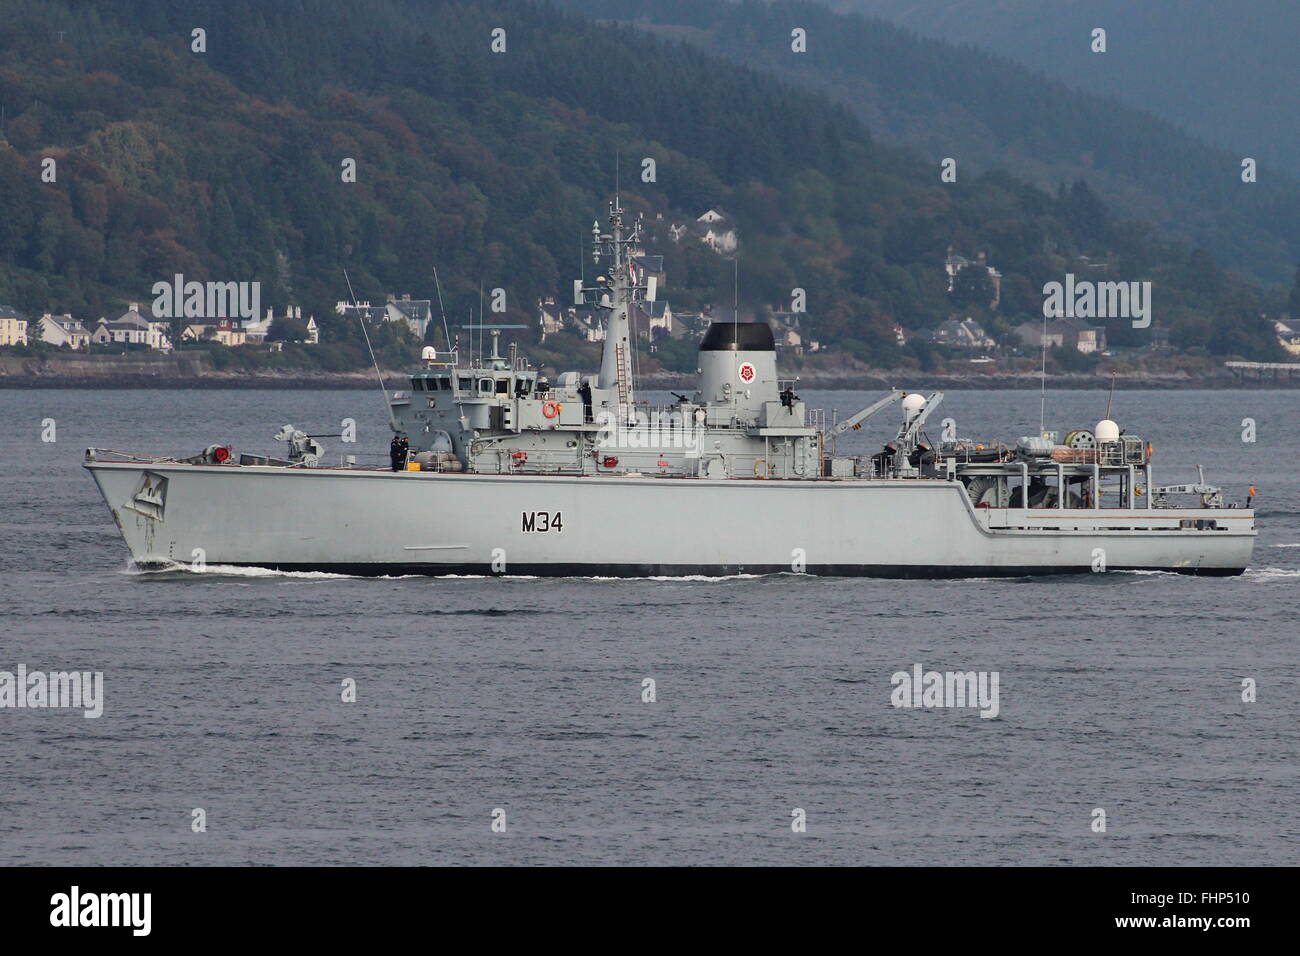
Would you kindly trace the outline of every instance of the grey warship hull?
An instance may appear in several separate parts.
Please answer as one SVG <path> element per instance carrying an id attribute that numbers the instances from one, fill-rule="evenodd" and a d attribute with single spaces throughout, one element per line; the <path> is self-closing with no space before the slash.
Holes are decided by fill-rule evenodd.
<path id="1" fill-rule="evenodd" d="M 1240 575 L 1249 561 L 1255 535 L 1252 509 L 1200 510 L 1196 509 L 976 508 L 959 481 L 903 479 L 721 480 L 631 476 L 531 476 L 101 461 L 88 460 L 86 466 L 106 499 L 136 565 L 146 567 L 203 564 L 372 575 L 417 574 L 668 576 L 790 572 L 907 578 L 1016 576 L 1146 569 L 1205 575 Z"/>

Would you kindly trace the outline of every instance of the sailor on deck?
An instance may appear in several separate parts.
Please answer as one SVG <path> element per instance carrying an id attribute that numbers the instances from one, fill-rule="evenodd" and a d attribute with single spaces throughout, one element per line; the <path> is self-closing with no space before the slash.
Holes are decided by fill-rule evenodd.
<path id="1" fill-rule="evenodd" d="M 405 466 L 409 448 L 409 439 L 403 435 L 397 434 L 393 439 L 390 445 L 390 453 L 391 467 L 393 472 L 401 471 Z"/>

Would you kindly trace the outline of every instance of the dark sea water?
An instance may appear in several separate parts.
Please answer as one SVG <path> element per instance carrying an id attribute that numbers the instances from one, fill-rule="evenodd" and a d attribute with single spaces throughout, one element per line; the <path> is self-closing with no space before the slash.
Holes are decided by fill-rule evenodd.
<path id="1" fill-rule="evenodd" d="M 1231 580 L 1119 573 L 1043 579 L 934 582 L 769 576 L 713 580 L 369 579 L 264 572 L 133 574 L 108 512 L 80 462 L 85 446 L 189 454 L 217 441 L 274 453 L 273 433 L 284 423 L 334 433 L 345 416 L 358 420 L 361 444 L 330 449 L 383 456 L 388 443 L 383 408 L 374 392 L 0 390 L 0 534 L 0 670 L 102 670 L 107 703 L 99 720 L 68 710 L 0 709 L 0 859 L 11 864 L 1294 864 L 1300 861 L 1297 648 L 1300 644 L 1300 392 L 1134 392 L 1117 395 L 1114 418 L 1156 445 L 1157 482 L 1194 481 L 1196 463 L 1237 502 L 1256 484 L 1261 530 L 1250 571 Z M 923 668 L 999 672 L 1000 715 L 983 720 L 974 709 L 899 710 L 890 705 L 891 673 Z M 1011 440 L 1038 430 L 1037 392 L 954 392 L 944 406 L 963 434 Z M 1048 427 L 1091 427 L 1106 408 L 1104 392 L 1050 393 Z M 809 403 L 853 412 L 876 395 L 807 392 Z M 891 411 L 854 436 L 861 450 L 882 440 L 897 418 Z M 340 701 L 343 679 L 357 681 L 357 703 Z M 1258 442 L 1241 441 L 1244 417 L 1257 421 Z M 1258 682 L 1258 701 L 1241 701 L 1242 679 Z M 206 810 L 207 832 L 191 832 L 192 809 Z M 791 832 L 793 809 L 806 810 L 807 833 Z M 1107 832 L 1092 832 L 1093 808 L 1106 810 Z M 656 681 L 657 702 L 641 702 L 643 679 Z M 490 830 L 493 809 L 506 811 L 506 833 Z M 43 419 L 55 420 L 57 442 L 41 441 Z"/>

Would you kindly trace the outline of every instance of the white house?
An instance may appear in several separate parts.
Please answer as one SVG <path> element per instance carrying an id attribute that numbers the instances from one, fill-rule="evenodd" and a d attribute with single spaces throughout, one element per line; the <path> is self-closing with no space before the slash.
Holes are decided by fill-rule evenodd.
<path id="1" fill-rule="evenodd" d="M 676 320 L 669 304 L 665 301 L 648 301 L 638 300 L 635 307 L 639 314 L 636 318 L 637 331 L 640 336 L 653 340 L 665 336 L 677 338 L 686 334 L 686 328 Z M 644 319 L 645 325 L 641 324 Z"/>
<path id="2" fill-rule="evenodd" d="M 564 317 L 563 310 L 557 303 L 554 297 L 549 296 L 538 300 L 538 321 L 540 332 L 540 340 L 544 341 L 548 335 L 556 334 L 564 329 Z"/>
<path id="3" fill-rule="evenodd" d="M 261 319 L 245 320 L 241 325 L 247 344 L 262 344 L 266 342 L 272 326 L 277 319 L 286 319 L 303 322 L 301 306 L 289 305 L 282 316 L 275 316 L 273 309 L 269 308 Z M 319 328 L 312 315 L 305 322 L 305 337 L 302 344 L 314 345 L 319 343 Z"/>
<path id="4" fill-rule="evenodd" d="M 168 323 L 150 320 L 140 313 L 138 303 L 131 303 L 128 311 L 114 321 L 107 320 L 101 317 L 92 336 L 92 341 L 97 344 L 106 344 L 111 343 L 144 345 L 151 349 L 168 350 L 172 347 L 170 342 Z"/>
<path id="5" fill-rule="evenodd" d="M 11 307 L 0 305 L 0 346 L 28 345 L 28 320 L 26 316 Z"/>
<path id="6" fill-rule="evenodd" d="M 719 254 L 731 254 L 736 250 L 738 243 L 737 234 L 733 223 L 725 213 L 713 207 L 696 219 L 695 232 L 703 242 Z"/>
<path id="7" fill-rule="evenodd" d="M 400 298 L 388 293 L 385 305 L 373 305 L 367 300 L 355 304 L 345 301 L 338 301 L 335 308 L 337 314 L 350 318 L 362 316 L 374 323 L 384 321 L 405 323 L 412 333 L 422 340 L 432 317 L 430 300 L 414 300 L 406 293 Z"/>
<path id="8" fill-rule="evenodd" d="M 241 327 L 245 337 L 245 342 L 251 344 L 260 344 L 265 342 L 274 318 L 273 309 L 268 307 L 264 316 L 259 319 L 246 319 L 242 321 Z M 292 306 L 288 311 L 292 314 Z"/>
<path id="9" fill-rule="evenodd" d="M 570 325 L 588 342 L 603 342 L 605 338 L 605 325 L 602 317 L 589 307 L 571 307 L 566 311 Z"/>
<path id="10" fill-rule="evenodd" d="M 734 224 L 728 215 L 715 207 L 708 210 L 690 224 L 674 224 L 669 227 L 669 235 L 673 242 L 679 242 L 688 232 L 692 233 L 702 242 L 718 253 L 724 255 L 733 253 L 738 245 L 738 238 Z"/>
<path id="11" fill-rule="evenodd" d="M 74 350 L 84 349 L 90 344 L 91 334 L 81 321 L 74 319 L 70 314 L 56 315 L 45 313 L 38 322 L 40 338 L 46 343 L 57 346 L 66 346 Z"/>
<path id="12" fill-rule="evenodd" d="M 408 293 L 398 298 L 391 294 L 388 295 L 385 310 L 386 321 L 398 322 L 405 321 L 410 329 L 419 339 L 423 340 L 432 318 L 431 300 L 426 299 L 420 300 L 412 299 Z"/>
<path id="13" fill-rule="evenodd" d="M 979 323 L 967 317 L 961 320 L 951 318 L 942 323 L 935 330 L 919 330 L 914 337 L 940 345 L 945 345 L 963 348 L 991 348 L 996 344 Z"/>

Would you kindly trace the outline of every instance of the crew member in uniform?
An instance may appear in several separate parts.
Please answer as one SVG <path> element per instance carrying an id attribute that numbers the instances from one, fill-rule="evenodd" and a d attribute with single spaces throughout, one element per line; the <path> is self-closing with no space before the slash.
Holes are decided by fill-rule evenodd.
<path id="1" fill-rule="evenodd" d="M 796 394 L 794 393 L 792 385 L 787 385 L 785 389 L 780 394 L 780 400 L 782 405 L 788 409 L 793 409 L 793 405 L 797 398 Z"/>
<path id="2" fill-rule="evenodd" d="M 391 467 L 393 472 L 401 471 L 405 466 L 407 457 L 409 450 L 409 440 L 403 435 L 398 434 L 394 437 L 390 445 L 390 453 Z"/>
<path id="3" fill-rule="evenodd" d="M 583 403 L 584 409 L 584 422 L 588 423 L 592 422 L 592 396 L 590 384 L 584 380 L 578 390 L 579 395 Z"/>

